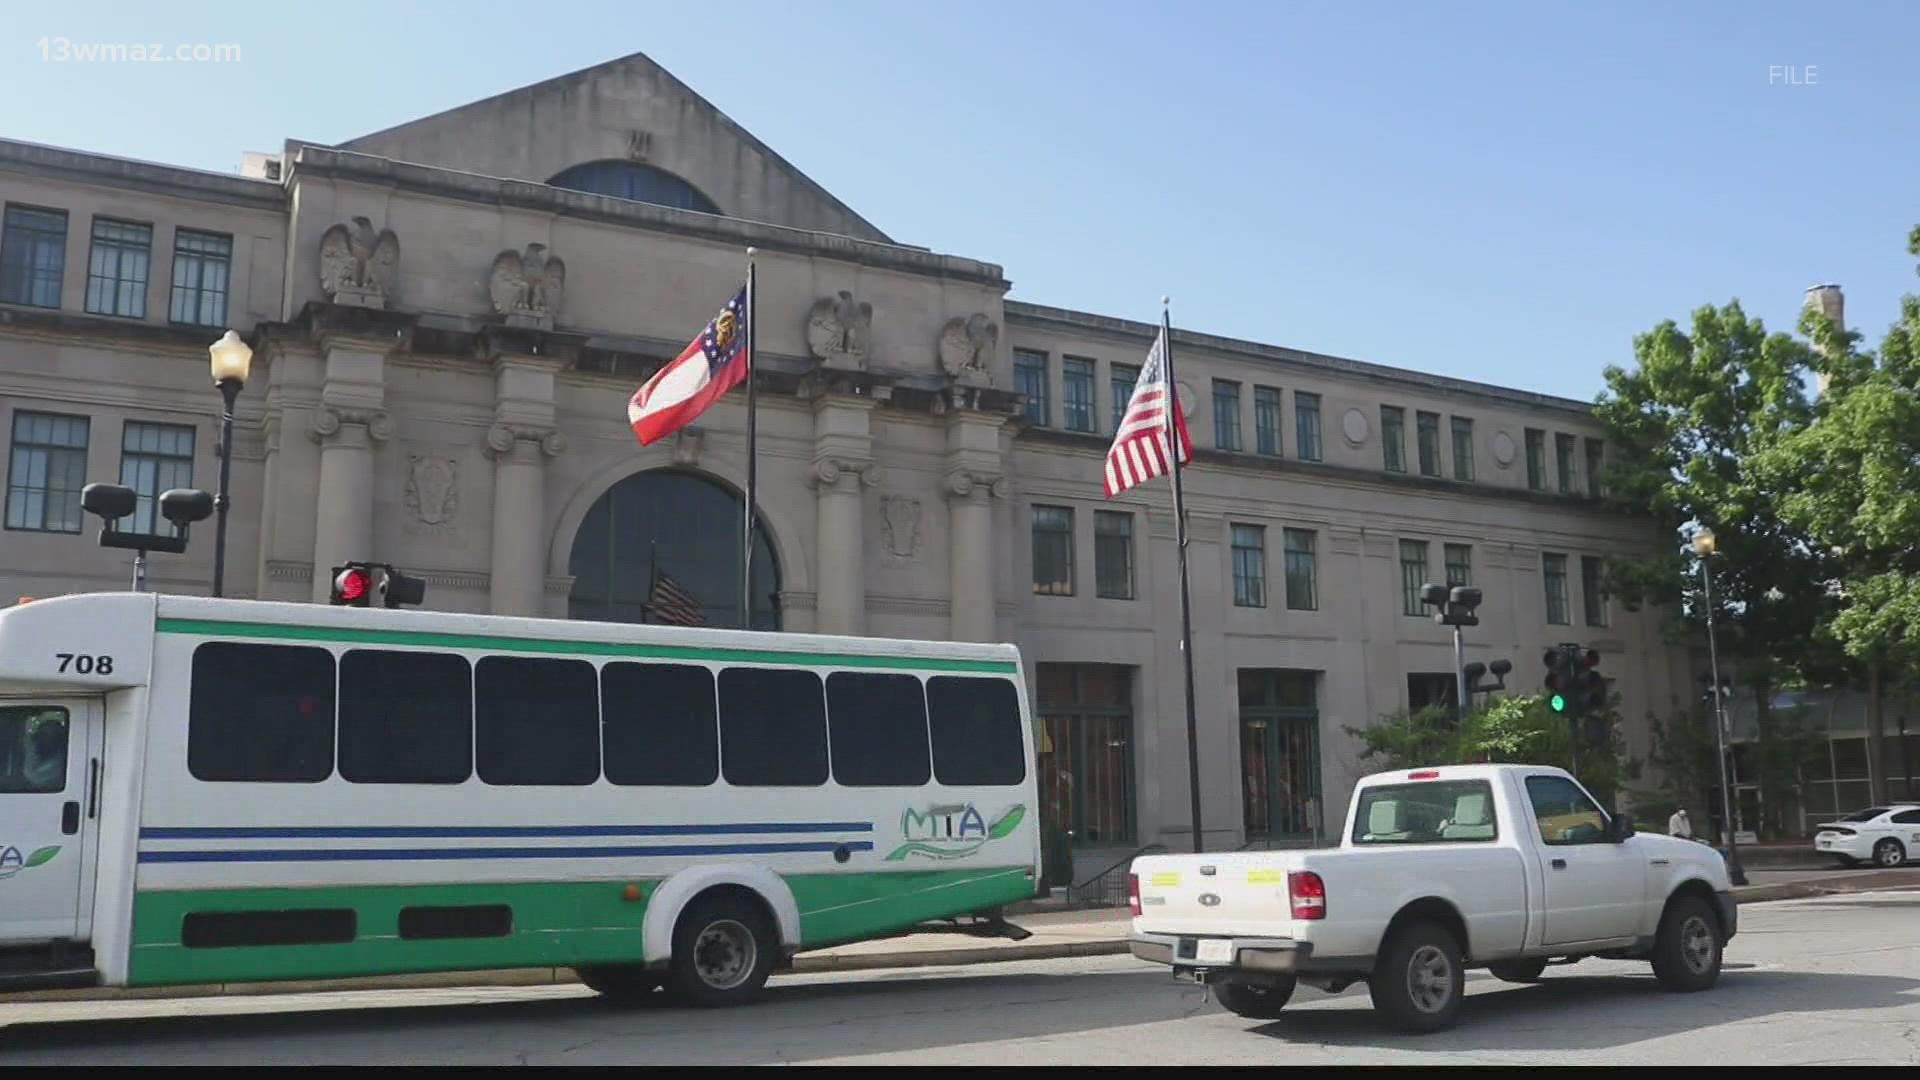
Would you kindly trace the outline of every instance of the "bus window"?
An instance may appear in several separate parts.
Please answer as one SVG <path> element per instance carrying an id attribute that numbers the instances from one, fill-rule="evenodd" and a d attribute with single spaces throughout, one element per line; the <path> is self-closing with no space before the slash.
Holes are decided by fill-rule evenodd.
<path id="1" fill-rule="evenodd" d="M 68 741 L 70 722 L 68 710 L 58 707 L 0 707 L 0 793 L 27 794 L 50 794 L 64 791 L 68 778 Z"/>
<path id="2" fill-rule="evenodd" d="M 701 666 L 611 661 L 601 670 L 602 734 L 605 776 L 613 784 L 641 786 L 704 786 L 713 784 L 720 774 L 714 678 L 710 670 Z"/>
<path id="3" fill-rule="evenodd" d="M 594 783 L 600 776 L 598 682 L 593 665 L 583 660 L 495 656 L 480 659 L 475 666 L 475 755 L 477 772 L 483 782 L 495 785 L 584 785 Z"/>
<path id="4" fill-rule="evenodd" d="M 193 656 L 188 729 L 188 765 L 191 775 L 202 781 L 310 783 L 324 781 L 333 774 L 335 738 L 335 660 L 328 650 L 316 647 L 209 641 L 197 647 Z"/>
<path id="5" fill-rule="evenodd" d="M 342 777 L 354 783 L 462 783 L 471 776 L 473 719 L 471 669 L 465 658 L 455 654 L 357 649 L 346 652 L 340 659 L 339 728 L 339 766 Z"/>
<path id="6" fill-rule="evenodd" d="M 938 676 L 928 679 L 927 688 L 935 774 L 941 784 L 960 786 L 1009 786 L 1023 783 L 1027 774 L 1021 716 L 1014 684 L 1004 679 L 974 677 Z"/>
<path id="7" fill-rule="evenodd" d="M 931 776 L 925 695 L 918 677 L 902 674 L 834 672 L 826 680 L 832 770 L 835 781 L 846 786 L 922 786 Z"/>
<path id="8" fill-rule="evenodd" d="M 720 673 L 718 684 L 722 772 L 729 784 L 744 786 L 819 786 L 828 778 L 828 743 L 821 677 L 811 671 L 753 668 L 728 668 Z"/>

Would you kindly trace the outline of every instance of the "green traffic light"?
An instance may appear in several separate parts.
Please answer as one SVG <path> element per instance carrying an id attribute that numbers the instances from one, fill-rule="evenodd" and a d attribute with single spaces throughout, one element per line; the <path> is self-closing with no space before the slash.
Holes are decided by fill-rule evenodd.
<path id="1" fill-rule="evenodd" d="M 1567 702 L 1563 695 L 1556 693 L 1550 697 L 1550 707 L 1555 713 L 1565 712 Z"/>

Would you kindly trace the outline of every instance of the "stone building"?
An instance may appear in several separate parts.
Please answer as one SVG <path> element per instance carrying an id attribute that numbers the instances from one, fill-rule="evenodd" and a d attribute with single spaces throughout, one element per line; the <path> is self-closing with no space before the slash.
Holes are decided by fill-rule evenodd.
<path id="1" fill-rule="evenodd" d="M 634 55 L 330 147 L 295 140 L 228 175 L 0 141 L 0 427 L 10 439 L 0 595 L 125 588 L 129 553 L 97 547 L 77 495 L 87 480 L 125 481 L 141 490 L 140 526 L 161 489 L 216 483 L 219 397 L 208 381 L 207 345 L 231 327 L 255 349 L 233 440 L 227 595 L 325 602 L 331 567 L 355 558 L 391 562 L 424 579 L 432 609 L 637 621 L 656 616 L 664 586 L 717 627 L 739 622 L 738 533 L 747 452 L 745 395 L 732 393 L 680 436 L 642 449 L 626 425 L 627 398 L 738 289 L 756 247 L 760 547 L 752 591 L 754 624 L 821 633 L 1016 641 L 1024 650 L 1043 731 L 1043 777 L 1090 873 L 1144 844 L 1188 842 L 1187 752 L 1170 487 L 1163 479 L 1105 500 L 1101 459 L 1156 324 L 1012 301 L 1002 266 L 894 241 L 645 57 Z M 1353 779 L 1369 770 L 1345 729 L 1453 693 L 1451 635 L 1416 601 L 1423 581 L 1470 582 L 1486 592 L 1467 658 L 1512 660 L 1512 687 L 1537 687 L 1543 646 L 1568 639 L 1592 645 L 1636 718 L 1685 689 L 1685 655 L 1662 645 L 1653 613 L 1626 613 L 1599 592 L 1600 560 L 1663 542 L 1651 523 L 1601 511 L 1594 497 L 1606 447 L 1583 403 L 1176 328 L 1177 372 L 1198 455 L 1187 475 L 1202 808 L 1208 847 L 1308 842 L 1339 826 Z M 205 591 L 214 552 L 206 522 L 183 555 L 152 556 L 151 588 Z"/>

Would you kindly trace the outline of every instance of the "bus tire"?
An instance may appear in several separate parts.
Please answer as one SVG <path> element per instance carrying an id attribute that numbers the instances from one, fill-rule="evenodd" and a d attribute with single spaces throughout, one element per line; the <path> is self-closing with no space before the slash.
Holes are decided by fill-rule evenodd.
<path id="1" fill-rule="evenodd" d="M 621 1003 L 630 1003 L 644 1000 L 662 986 L 662 976 L 637 965 L 606 965 L 575 968 L 575 973 L 583 984 L 608 1000 Z"/>
<path id="2" fill-rule="evenodd" d="M 709 1007 L 740 1004 L 755 1000 L 761 995 L 779 947 L 778 937 L 761 906 L 736 892 L 722 892 L 696 900 L 681 915 L 675 927 L 666 985 L 678 999 L 694 1006 Z"/>

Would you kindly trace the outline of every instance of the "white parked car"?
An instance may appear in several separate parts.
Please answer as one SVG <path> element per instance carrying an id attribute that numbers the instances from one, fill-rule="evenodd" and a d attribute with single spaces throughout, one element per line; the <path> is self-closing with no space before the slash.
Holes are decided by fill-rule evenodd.
<path id="1" fill-rule="evenodd" d="M 1464 970 L 1483 967 L 1505 982 L 1536 982 L 1548 965 L 1593 957 L 1648 960 L 1662 988 L 1698 992 L 1717 983 L 1724 947 L 1737 930 L 1737 910 L 1723 857 L 1707 845 L 1663 835 L 1636 833 L 1629 817 L 1605 812 L 1572 776 L 1557 768 L 1508 764 L 1453 766 L 1374 774 L 1357 785 L 1338 849 L 1158 855 L 1134 859 L 1129 876 L 1132 954 L 1213 988 L 1226 1008 L 1247 1018 L 1277 1018 L 1300 982 L 1333 993 L 1365 980 L 1377 1012 L 1402 1029 L 1425 1033 L 1451 1025 L 1462 1005 Z"/>
<path id="2" fill-rule="evenodd" d="M 1883 868 L 1900 867 L 1920 854 L 1920 805 L 1904 804 L 1868 808 L 1835 821 L 1817 826 L 1813 844 L 1819 853 L 1836 857 L 1844 864 L 1851 866 L 1863 861 L 1870 861 Z"/>

